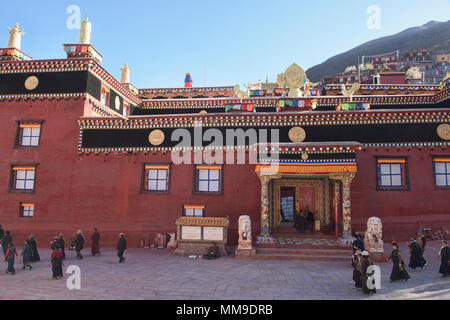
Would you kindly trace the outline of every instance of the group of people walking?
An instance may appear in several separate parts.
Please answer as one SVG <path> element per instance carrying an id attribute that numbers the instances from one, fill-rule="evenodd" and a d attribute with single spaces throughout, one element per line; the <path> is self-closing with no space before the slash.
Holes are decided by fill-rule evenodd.
<path id="1" fill-rule="evenodd" d="M 66 251 L 65 253 L 66 241 L 63 234 L 62 233 L 54 237 L 50 244 L 50 248 L 52 252 L 50 260 L 51 262 L 53 279 L 63 279 L 63 262 L 66 258 Z M 16 273 L 14 266 L 16 257 L 19 257 L 18 252 L 13 243 L 10 231 L 4 231 L 0 224 L 0 245 L 4 255 L 5 261 L 9 264 L 5 273 L 12 275 Z M 30 235 L 24 244 L 21 255 L 23 263 L 23 269 L 33 270 L 31 263 L 40 261 L 39 253 L 37 248 L 37 244 L 34 235 Z M 80 260 L 83 259 L 82 251 L 86 241 L 86 237 L 80 229 L 72 239 L 70 245 L 69 250 L 76 250 L 76 259 Z M 127 241 L 124 234 L 120 233 L 116 249 L 119 259 L 119 263 L 125 262 L 124 253 L 127 248 Z M 100 256 L 100 234 L 95 227 L 94 232 L 91 237 L 91 252 L 92 256 Z"/>
<path id="2" fill-rule="evenodd" d="M 411 278 L 407 269 L 414 271 L 418 269 L 423 270 L 427 267 L 428 263 L 424 258 L 424 254 L 426 246 L 426 238 L 422 230 L 419 230 L 417 236 L 412 236 L 409 244 L 410 258 L 408 267 L 405 262 L 397 241 L 393 241 L 391 254 L 389 258 L 393 263 L 393 268 L 390 277 L 390 282 L 403 281 L 407 281 Z M 371 294 L 376 293 L 376 289 L 369 288 L 366 281 L 374 274 L 366 272 L 372 263 L 370 260 L 370 253 L 364 249 L 364 240 L 358 235 L 353 236 L 353 256 L 352 260 L 353 268 L 353 281 L 355 285 L 355 290 L 361 291 L 366 294 Z M 450 249 L 446 240 L 443 240 L 439 255 L 441 259 L 441 264 L 438 272 L 444 277 L 448 277 L 450 273 Z"/>

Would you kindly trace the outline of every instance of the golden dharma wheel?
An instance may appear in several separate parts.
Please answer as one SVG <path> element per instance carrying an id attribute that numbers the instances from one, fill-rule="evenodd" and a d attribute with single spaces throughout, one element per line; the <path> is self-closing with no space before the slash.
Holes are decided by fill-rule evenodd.
<path id="1" fill-rule="evenodd" d="M 30 91 L 36 89 L 39 83 L 39 82 L 38 78 L 35 76 L 31 76 L 27 78 L 25 82 L 25 88 Z"/>
<path id="2" fill-rule="evenodd" d="M 444 140 L 450 140 L 450 125 L 448 124 L 442 124 L 437 128 L 437 132 L 440 138 Z"/>
<path id="3" fill-rule="evenodd" d="M 161 145 L 164 142 L 165 136 L 162 130 L 155 130 L 151 132 L 149 136 L 149 141 L 152 145 L 157 146 Z"/>
<path id="4" fill-rule="evenodd" d="M 305 141 L 306 137 L 306 132 L 303 128 L 299 127 L 293 127 L 289 132 L 289 137 L 292 142 L 296 142 L 297 143 Z"/>

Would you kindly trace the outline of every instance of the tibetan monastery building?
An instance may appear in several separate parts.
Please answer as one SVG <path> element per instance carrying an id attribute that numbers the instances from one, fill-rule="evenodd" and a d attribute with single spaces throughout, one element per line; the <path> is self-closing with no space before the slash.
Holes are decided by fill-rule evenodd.
<path id="1" fill-rule="evenodd" d="M 290 86 L 263 90 L 257 87 L 244 93 L 237 87 L 194 87 L 190 73 L 186 77 L 186 87 L 139 89 L 130 83 L 130 68 L 123 67 L 120 82 L 101 66 L 102 56 L 89 42 L 89 34 L 83 29 L 80 44 L 65 44 L 66 59 L 35 60 L 20 50 L 21 31 L 15 26 L 8 48 L 0 50 L 0 223 L 5 230 L 11 230 L 16 240 L 33 233 L 41 242 L 62 231 L 68 237 L 80 228 L 88 232 L 96 226 L 102 233 L 103 244 L 111 245 L 120 231 L 126 233 L 133 246 L 150 234 L 176 232 L 176 219 L 182 216 L 207 217 L 229 217 L 228 245 L 236 245 L 238 220 L 241 215 L 250 215 L 254 236 L 264 242 L 299 209 L 310 209 L 315 215 L 321 232 L 348 238 L 355 231 L 364 231 L 369 217 L 378 217 L 383 221 L 385 241 L 404 239 L 423 225 L 437 228 L 450 223 L 450 81 L 428 86 L 395 84 L 365 85 L 344 90 L 339 85 L 327 85 L 319 90 L 301 91 Z M 286 74 L 297 72 L 294 64 Z"/>

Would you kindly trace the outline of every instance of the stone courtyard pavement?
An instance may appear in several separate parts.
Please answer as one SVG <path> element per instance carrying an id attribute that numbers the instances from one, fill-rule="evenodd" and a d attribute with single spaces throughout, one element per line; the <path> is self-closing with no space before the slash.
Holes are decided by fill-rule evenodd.
<path id="1" fill-rule="evenodd" d="M 65 280 L 52 280 L 49 260 L 50 250 L 41 250 L 42 261 L 34 265 L 32 272 L 21 270 L 21 264 L 16 260 L 16 275 L 11 276 L 0 270 L 0 299 L 50 300 L 54 299 L 71 300 L 101 299 L 140 300 L 221 300 L 225 299 L 238 300 L 285 300 L 386 299 L 450 299 L 450 279 L 441 277 L 437 272 L 439 265 L 437 253 L 440 247 L 440 242 L 429 243 L 426 254 L 429 264 L 425 271 L 410 272 L 411 280 L 405 283 L 389 283 L 391 263 L 381 263 L 382 277 L 382 289 L 374 297 L 366 297 L 362 293 L 353 291 L 351 282 L 352 272 L 351 263 L 327 262 L 236 260 L 228 256 L 212 261 L 175 257 L 171 251 L 136 249 L 126 251 L 126 262 L 119 265 L 114 250 L 103 250 L 101 257 L 92 257 L 88 255 L 89 250 L 84 250 L 85 259 L 79 261 L 75 259 L 75 253 L 68 250 L 68 258 L 65 262 L 64 271 L 70 265 L 78 265 L 81 269 L 81 290 L 67 290 Z M 409 260 L 405 244 L 401 243 L 401 250 Z M 6 262 L 1 262 L 2 269 L 6 269 Z"/>

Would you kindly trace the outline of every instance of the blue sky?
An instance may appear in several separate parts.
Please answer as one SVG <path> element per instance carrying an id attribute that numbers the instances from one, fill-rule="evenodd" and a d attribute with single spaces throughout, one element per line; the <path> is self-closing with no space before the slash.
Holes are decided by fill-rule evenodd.
<path id="1" fill-rule="evenodd" d="M 54 0 L 38 1 L 27 0 L 19 2 L 3 1 L 0 13 L 0 47 L 6 47 L 9 38 L 7 27 L 12 27 L 18 22 L 25 31 L 21 49 L 35 59 L 64 58 L 62 43 L 78 43 L 79 30 L 67 28 L 67 8 L 71 5 L 79 6 L 82 17 L 88 16 L 93 25 L 92 43 L 104 57 L 103 66 L 114 76 L 120 80 L 120 69 L 126 62 L 132 67 L 131 82 L 139 88 L 168 87 L 183 87 L 184 73 L 192 72 L 195 86 L 216 86 L 255 83 L 259 80 L 275 81 L 277 74 L 283 72 L 294 61 L 305 69 L 320 63 L 334 55 L 348 50 L 367 41 L 399 32 L 407 28 L 424 24 L 431 20 L 446 21 L 450 19 L 450 0 L 347 0 L 343 1 L 331 0 L 310 1 L 296 0 L 240 0 L 167 0 L 163 1 L 147 0 L 110 1 L 98 0 Z M 366 24 L 370 16 L 366 8 L 376 4 L 380 9 L 380 29 L 369 29 Z"/>

